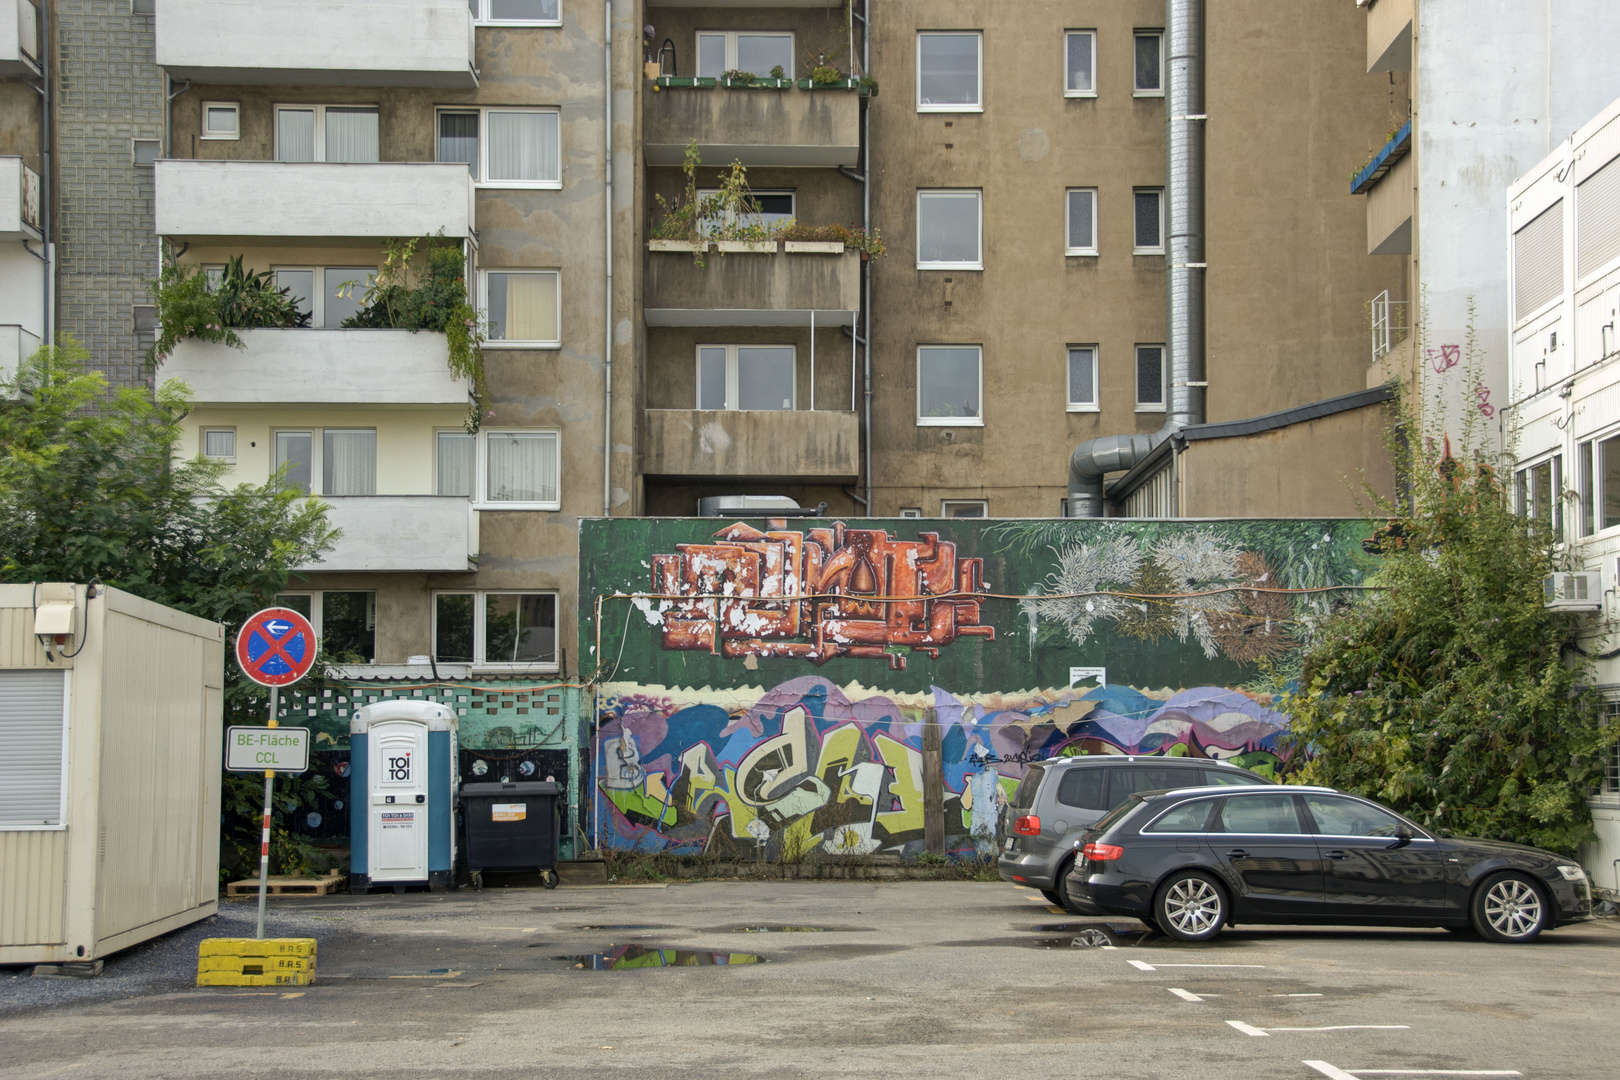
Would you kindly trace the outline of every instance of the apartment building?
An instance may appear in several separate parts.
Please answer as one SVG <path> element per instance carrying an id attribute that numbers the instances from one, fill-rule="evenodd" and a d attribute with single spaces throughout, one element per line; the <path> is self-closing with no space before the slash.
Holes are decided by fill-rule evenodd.
<path id="1" fill-rule="evenodd" d="M 1455 435 L 1465 415 L 1474 418 L 1493 450 L 1511 443 L 1509 405 L 1537 388 L 1535 373 L 1570 368 L 1566 345 L 1546 340 L 1547 365 L 1526 369 L 1530 383 L 1509 371 L 1510 341 L 1524 317 L 1550 297 L 1512 287 L 1500 240 L 1508 226 L 1502 191 L 1620 93 L 1620 75 L 1610 58 L 1620 34 L 1620 8 L 1603 0 L 1568 0 L 1540 5 L 1501 0 L 1356 0 L 1365 20 L 1367 84 L 1384 96 L 1368 104 L 1389 133 L 1351 177 L 1350 188 L 1366 198 L 1367 251 L 1402 259 L 1399 286 L 1367 295 L 1371 336 L 1367 386 L 1399 379 L 1414 389 L 1423 408 L 1444 407 L 1446 429 Z M 1418 320 L 1418 304 L 1427 306 L 1423 342 L 1407 332 Z M 1473 375 L 1464 359 L 1471 331 L 1475 342 Z"/>
<path id="2" fill-rule="evenodd" d="M 44 75 L 40 11 L 28 0 L 0 0 L 0 380 L 14 375 L 18 359 L 32 354 L 46 338 L 50 301 L 48 253 L 44 241 L 47 225 L 42 176 L 46 174 L 44 132 Z"/>
<path id="3" fill-rule="evenodd" d="M 1605 694 L 1607 711 L 1620 717 L 1620 659 L 1616 655 L 1612 605 L 1620 591 L 1620 368 L 1614 363 L 1620 351 L 1620 101 L 1616 99 L 1508 187 L 1502 204 L 1508 227 L 1498 238 L 1510 269 L 1508 294 L 1499 317 L 1510 325 L 1509 377 L 1524 393 L 1507 418 L 1519 436 L 1514 450 L 1514 493 L 1520 512 L 1547 520 L 1568 544 L 1586 578 L 1556 577 L 1548 601 L 1590 612 L 1579 635 L 1582 649 L 1595 659 L 1595 683 Z M 1620 852 L 1620 749 L 1611 753 L 1607 775 L 1590 800 L 1598 839 L 1583 849 L 1583 859 L 1598 887 L 1620 889 L 1613 875 Z"/>

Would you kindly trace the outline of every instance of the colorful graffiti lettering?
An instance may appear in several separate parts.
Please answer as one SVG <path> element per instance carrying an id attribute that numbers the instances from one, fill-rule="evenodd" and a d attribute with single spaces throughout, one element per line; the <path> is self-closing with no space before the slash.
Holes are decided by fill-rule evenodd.
<path id="1" fill-rule="evenodd" d="M 659 605 L 664 649 L 707 651 L 727 658 L 776 656 L 806 659 L 820 664 L 838 656 L 885 659 L 893 671 L 906 667 L 904 647 L 935 657 L 961 635 L 994 639 L 994 627 L 979 624 L 980 604 L 971 594 L 985 592 L 982 559 L 957 559 L 955 544 L 923 532 L 916 541 L 899 541 L 883 530 L 852 529 L 839 522 L 804 533 L 777 528 L 766 533 L 740 522 L 716 533 L 719 543 L 678 544 L 677 553 L 652 556 L 652 590 L 666 599 Z"/>
<path id="2" fill-rule="evenodd" d="M 598 743 L 604 841 L 617 849 L 740 856 L 859 855 L 920 852 L 925 841 L 925 773 L 936 768 L 943 787 L 942 828 L 949 851 L 988 856 L 1004 835 L 1003 808 L 1030 761 L 1085 753 L 1156 754 L 1227 759 L 1268 774 L 1282 766 L 1287 718 L 1246 694 L 1213 687 L 1150 695 L 1127 685 L 960 698 L 936 686 L 928 696 L 857 695 L 817 676 L 804 676 L 767 690 L 682 692 L 654 698 L 610 686 Z M 930 764 L 922 733 L 929 724 L 939 728 L 938 764 Z"/>

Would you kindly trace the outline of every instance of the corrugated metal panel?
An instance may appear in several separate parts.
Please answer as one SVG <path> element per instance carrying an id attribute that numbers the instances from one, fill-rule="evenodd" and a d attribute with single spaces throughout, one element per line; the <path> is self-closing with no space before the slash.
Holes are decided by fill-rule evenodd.
<path id="1" fill-rule="evenodd" d="M 1582 279 L 1620 254 L 1620 157 L 1616 157 L 1579 184 L 1576 195 L 1578 272 Z"/>
<path id="2" fill-rule="evenodd" d="M 1127 497 L 1125 505 L 1125 516 L 1129 518 L 1169 518 L 1175 516 L 1173 502 L 1173 468 L 1168 464 L 1143 483 Z"/>
<path id="3" fill-rule="evenodd" d="M 183 632 L 111 610 L 107 614 L 102 725 L 101 828 L 105 843 L 100 856 L 98 938 L 103 939 L 195 907 L 201 889 L 198 852 L 204 836 L 205 784 L 218 778 L 206 776 L 208 729 L 205 714 L 205 661 L 211 643 Z"/>
<path id="4" fill-rule="evenodd" d="M 30 586 L 0 587 L 20 599 L 26 606 L 0 607 L 0 669 L 39 667 L 46 667 L 49 662 L 33 631 L 33 610 L 29 600 L 31 592 Z"/>
<path id="5" fill-rule="evenodd" d="M 54 825 L 62 824 L 64 711 L 66 694 L 63 670 L 0 670 L 0 827 Z"/>
<path id="6" fill-rule="evenodd" d="M 59 830 L 0 833 L 0 946 L 39 945 L 59 944 L 65 941 L 63 896 L 67 832 Z"/>
<path id="7" fill-rule="evenodd" d="M 1515 319 L 1524 318 L 1557 296 L 1563 289 L 1563 200 L 1560 199 L 1514 234 Z"/>

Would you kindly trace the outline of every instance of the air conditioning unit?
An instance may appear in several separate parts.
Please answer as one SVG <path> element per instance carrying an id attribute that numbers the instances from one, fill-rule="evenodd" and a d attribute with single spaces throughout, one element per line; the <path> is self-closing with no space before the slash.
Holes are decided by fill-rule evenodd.
<path id="1" fill-rule="evenodd" d="M 801 507 L 794 499 L 783 496 L 753 495 L 709 496 L 698 500 L 698 516 L 705 517 L 806 517 L 820 516 L 825 513 L 827 504 L 823 502 L 814 507 Z"/>
<path id="2" fill-rule="evenodd" d="M 1602 610 L 1602 592 L 1601 575 L 1596 572 L 1567 572 L 1548 575 L 1544 580 L 1544 606 L 1551 610 L 1597 612 Z"/>

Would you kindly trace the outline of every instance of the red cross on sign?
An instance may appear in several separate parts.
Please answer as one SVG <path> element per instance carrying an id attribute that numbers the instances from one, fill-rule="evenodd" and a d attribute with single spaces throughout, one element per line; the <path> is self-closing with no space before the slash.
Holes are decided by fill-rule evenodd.
<path id="1" fill-rule="evenodd" d="M 313 666 L 317 650 L 316 636 L 310 622 L 296 611 L 284 608 L 268 608 L 257 612 L 245 622 L 236 640 L 236 657 L 245 675 L 259 684 L 274 687 L 287 686 L 303 678 Z"/>

